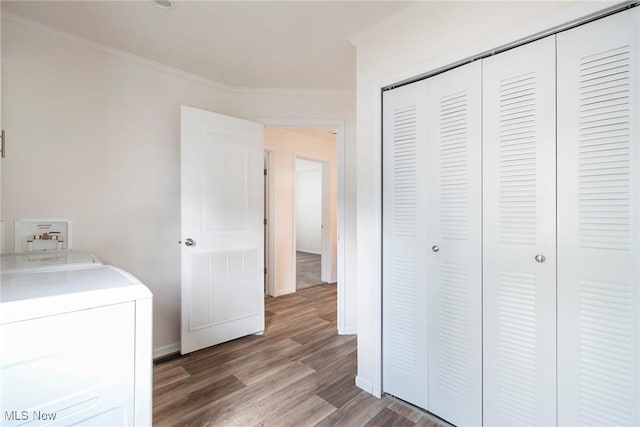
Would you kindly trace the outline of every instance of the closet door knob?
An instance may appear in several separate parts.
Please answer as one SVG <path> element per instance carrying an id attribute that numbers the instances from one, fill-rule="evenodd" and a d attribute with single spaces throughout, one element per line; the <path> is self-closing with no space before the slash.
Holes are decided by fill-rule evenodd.
<path id="1" fill-rule="evenodd" d="M 546 258 L 545 256 L 541 254 L 537 254 L 534 258 L 536 262 L 541 263 L 545 262 Z"/>
<path id="2" fill-rule="evenodd" d="M 193 239 L 189 238 L 188 237 L 185 241 L 185 245 L 190 247 L 195 245 L 195 241 Z"/>
<path id="3" fill-rule="evenodd" d="M 438 252 L 439 250 L 439 246 L 435 245 L 433 246 L 432 247 L 432 251 L 434 252 Z"/>

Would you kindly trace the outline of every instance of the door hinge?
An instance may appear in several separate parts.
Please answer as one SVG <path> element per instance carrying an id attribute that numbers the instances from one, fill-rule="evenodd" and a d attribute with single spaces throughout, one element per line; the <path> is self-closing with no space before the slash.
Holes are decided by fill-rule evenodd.
<path id="1" fill-rule="evenodd" d="M 267 225 L 267 220 L 265 217 L 263 223 L 265 225 Z"/>
<path id="2" fill-rule="evenodd" d="M 267 175 L 267 169 L 262 170 L 265 172 L 263 172 L 266 177 Z"/>
<path id="3" fill-rule="evenodd" d="M 267 275 L 267 268 L 264 268 L 264 274 Z"/>
<path id="4" fill-rule="evenodd" d="M 5 132 L 6 131 L 2 130 L 0 132 L 0 154 L 1 158 L 5 158 L 6 151 L 5 150 L 5 141 L 6 139 Z"/>

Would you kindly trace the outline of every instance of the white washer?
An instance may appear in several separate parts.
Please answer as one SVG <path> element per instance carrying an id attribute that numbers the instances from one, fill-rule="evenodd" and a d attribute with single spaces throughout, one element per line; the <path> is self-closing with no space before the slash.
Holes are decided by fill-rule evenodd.
<path id="1" fill-rule="evenodd" d="M 50 250 L 48 251 L 38 251 L 7 254 L 0 256 L 0 271 L 3 273 L 9 273 L 21 271 L 45 271 L 66 270 L 70 269 L 92 267 L 102 265 L 102 263 L 98 257 L 90 253 L 65 250 Z"/>
<path id="2" fill-rule="evenodd" d="M 15 268 L 23 258 L 15 256 L 3 257 L 3 262 L 15 266 L 11 271 L 3 271 L 0 277 L 0 390 L 0 425 L 15 426 L 30 423 L 34 425 L 104 425 L 113 426 L 152 425 L 152 295 L 148 288 L 130 274 L 117 268 L 91 262 L 79 265 L 73 263 L 74 259 L 91 260 L 75 253 L 65 253 L 60 262 L 43 259 L 27 263 L 29 268 Z"/>

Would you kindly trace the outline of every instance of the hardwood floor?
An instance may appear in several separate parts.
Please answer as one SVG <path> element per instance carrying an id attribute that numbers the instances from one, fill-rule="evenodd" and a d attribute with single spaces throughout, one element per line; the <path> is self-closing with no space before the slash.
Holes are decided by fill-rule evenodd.
<path id="1" fill-rule="evenodd" d="M 247 337 L 199 351 L 158 365 L 154 367 L 154 425 L 161 426 L 412 426 L 445 426 L 441 421 L 390 397 L 377 399 L 354 386 L 356 367 L 356 336 L 337 336 L 336 327 L 336 286 L 325 284 L 305 289 L 297 293 L 266 300 L 266 329 L 264 335 Z"/>
<path id="2" fill-rule="evenodd" d="M 305 252 L 297 251 L 296 254 L 296 289 L 299 290 L 318 285 L 322 283 L 321 276 L 321 256 Z"/>

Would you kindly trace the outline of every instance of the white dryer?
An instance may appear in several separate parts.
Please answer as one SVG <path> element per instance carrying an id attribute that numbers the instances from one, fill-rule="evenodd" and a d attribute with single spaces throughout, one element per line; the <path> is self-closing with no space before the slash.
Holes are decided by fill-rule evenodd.
<path id="1" fill-rule="evenodd" d="M 47 253 L 57 258 L 23 258 L 23 254 L 2 257 L 3 270 L 0 276 L 0 395 L 0 424 L 4 426 L 31 425 L 88 425 L 119 426 L 152 425 L 152 295 L 148 288 L 130 274 L 112 266 L 101 265 L 97 259 L 77 253 Z"/>

